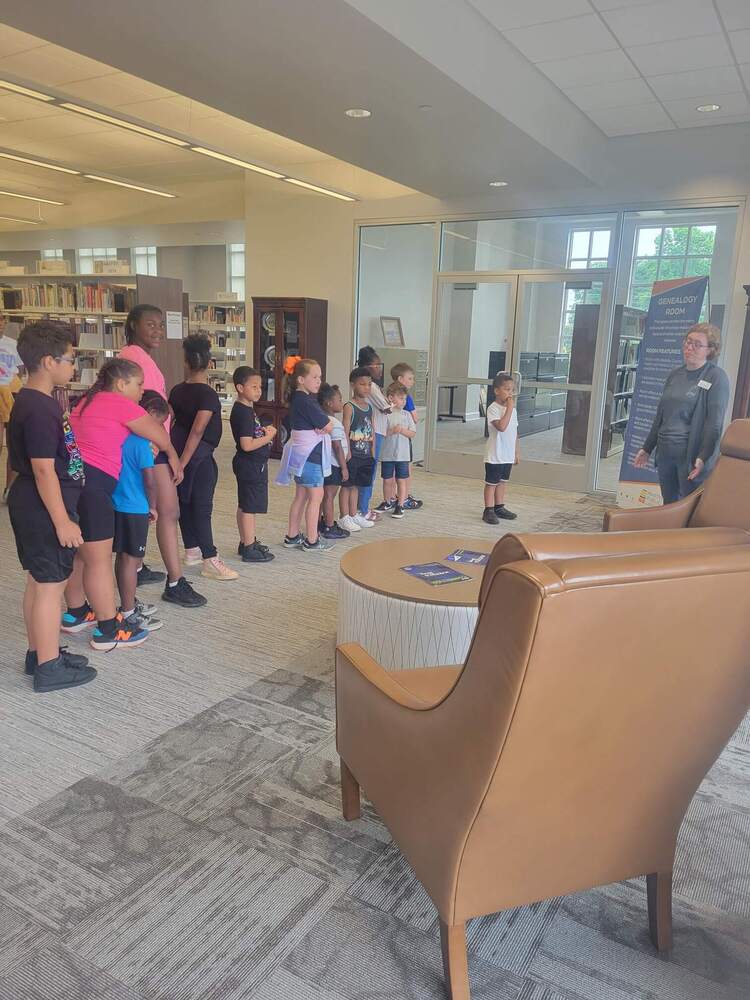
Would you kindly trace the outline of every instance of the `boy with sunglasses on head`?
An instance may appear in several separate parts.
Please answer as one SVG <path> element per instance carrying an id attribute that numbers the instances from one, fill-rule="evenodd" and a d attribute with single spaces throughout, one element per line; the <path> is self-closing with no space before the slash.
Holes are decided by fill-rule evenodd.
<path id="1" fill-rule="evenodd" d="M 7 500 L 20 563 L 28 575 L 22 606 L 28 639 L 25 672 L 34 677 L 34 691 L 45 692 L 81 685 L 93 680 L 97 673 L 84 656 L 70 654 L 59 646 L 60 604 L 65 586 L 72 572 L 75 554 L 82 541 L 76 510 L 84 482 L 83 462 L 68 418 L 53 395 L 54 387 L 67 385 L 73 376 L 75 363 L 70 326 L 45 320 L 26 325 L 18 338 L 18 352 L 28 373 L 27 385 L 19 391 L 8 426 L 8 444 L 12 468 L 18 473 Z"/>

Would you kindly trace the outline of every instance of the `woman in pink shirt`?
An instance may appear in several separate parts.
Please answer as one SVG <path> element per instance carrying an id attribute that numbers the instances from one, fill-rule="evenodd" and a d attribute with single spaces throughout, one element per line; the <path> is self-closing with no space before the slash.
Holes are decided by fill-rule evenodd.
<path id="1" fill-rule="evenodd" d="M 63 617 L 62 630 L 68 632 L 81 631 L 98 621 L 90 642 L 93 648 L 107 651 L 123 645 L 134 646 L 144 642 L 148 633 L 134 630 L 116 612 L 112 566 L 112 547 L 114 532 L 114 511 L 112 497 L 122 467 L 121 448 L 131 432 L 150 441 L 158 448 L 166 451 L 172 476 L 178 483 L 182 477 L 181 465 L 165 428 L 138 405 L 143 391 L 143 372 L 137 364 L 126 359 L 114 358 L 104 362 L 95 383 L 71 413 L 70 420 L 84 464 L 85 482 L 78 504 L 78 515 L 83 541 L 76 554 L 74 569 L 65 591 L 68 610 Z"/>
<path id="2" fill-rule="evenodd" d="M 187 607 L 199 607 L 206 604 L 206 598 L 195 591 L 182 574 L 182 565 L 178 536 L 179 505 L 177 491 L 163 452 L 156 456 L 154 469 L 157 491 L 156 506 L 158 518 L 156 525 L 156 539 L 168 575 L 162 599 Z M 120 353 L 120 357 L 136 362 L 143 371 L 144 379 L 143 390 L 154 390 L 166 399 L 168 398 L 164 376 L 153 357 L 164 336 L 165 329 L 162 311 L 154 305 L 140 304 L 133 308 L 128 315 L 125 327 L 127 345 Z M 164 575 L 155 573 L 143 565 L 139 571 L 139 582 L 158 582 Z M 170 425 L 169 419 L 165 426 L 169 433 Z"/>

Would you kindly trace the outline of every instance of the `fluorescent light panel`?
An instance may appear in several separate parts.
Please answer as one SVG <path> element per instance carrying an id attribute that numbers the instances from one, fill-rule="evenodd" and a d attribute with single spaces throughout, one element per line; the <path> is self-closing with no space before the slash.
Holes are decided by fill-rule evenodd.
<path id="1" fill-rule="evenodd" d="M 35 166 L 60 172 L 72 175 L 80 175 L 81 171 L 66 167 L 59 166 L 54 164 L 8 152 L 0 151 L 0 157 L 11 160 Z"/>
<path id="2" fill-rule="evenodd" d="M 64 202 L 43 198 L 36 196 L 30 196 L 4 190 L 0 190 L 0 196 L 10 197 L 25 200 L 43 203 L 56 206 L 62 206 L 66 204 Z"/>
<path id="3" fill-rule="evenodd" d="M 283 174 L 231 156 L 219 152 L 202 146 L 190 146 L 190 150 L 230 164 L 278 179 L 284 179 Z"/>
<path id="4" fill-rule="evenodd" d="M 161 132 L 156 131 L 134 123 L 108 115 L 90 108 L 67 102 L 62 102 L 59 106 L 65 109 L 140 134 L 180 147 L 187 148 L 190 144 L 183 140 Z"/>
<path id="5" fill-rule="evenodd" d="M 288 183 L 308 189 L 318 193 L 326 195 L 343 201 L 352 202 L 356 200 L 354 197 L 342 194 L 338 192 L 328 189 L 291 177 L 285 177 L 284 180 Z"/>
<path id="6" fill-rule="evenodd" d="M 0 89 L 4 89 L 20 95 L 46 102 L 52 102 L 56 99 L 51 96 L 29 88 L 7 81 L 0 80 Z"/>
<path id="7" fill-rule="evenodd" d="M 139 191 L 159 196 L 165 198 L 176 198 L 176 195 L 127 182 L 122 181 L 98 175 L 86 174 L 82 175 L 89 179 Z"/>
<path id="8" fill-rule="evenodd" d="M 21 223 L 33 225 L 40 225 L 42 220 L 34 220 L 19 218 L 12 217 L 0 216 L 0 221 L 6 221 L 16 223 Z"/>

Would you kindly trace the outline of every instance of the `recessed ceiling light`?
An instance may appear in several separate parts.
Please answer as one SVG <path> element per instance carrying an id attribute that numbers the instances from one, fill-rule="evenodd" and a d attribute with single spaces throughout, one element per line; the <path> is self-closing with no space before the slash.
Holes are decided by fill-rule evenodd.
<path id="1" fill-rule="evenodd" d="M 229 163 L 236 166 L 278 179 L 283 178 L 283 174 L 247 161 L 227 155 L 211 149 L 200 146 L 190 146 L 191 151 L 197 152 L 203 155 Z"/>
<path id="2" fill-rule="evenodd" d="M 508 186 L 508 182 L 500 180 L 496 180 L 489 182 L 489 186 L 494 187 L 503 187 Z"/>
<path id="3" fill-rule="evenodd" d="M 309 183 L 304 181 L 289 177 L 285 177 L 284 181 L 288 183 L 314 191 L 343 201 L 352 202 L 356 200 L 354 197 L 347 195 Z"/>
<path id="4" fill-rule="evenodd" d="M 21 223 L 33 225 L 37 225 L 41 224 L 41 220 L 35 220 L 20 218 L 12 217 L 0 216 L 0 221 L 6 221 L 16 223 Z"/>
<path id="5" fill-rule="evenodd" d="M 72 175 L 80 175 L 81 171 L 70 168 L 57 165 L 17 154 L 4 151 L 0 151 L 0 157 L 11 160 Z"/>
<path id="6" fill-rule="evenodd" d="M 704 104 L 696 107 L 696 111 L 703 113 L 709 113 L 718 111 L 722 107 L 718 104 Z"/>
<path id="7" fill-rule="evenodd" d="M 46 102 L 51 102 L 56 99 L 51 96 L 23 86 L 7 81 L 0 80 L 0 89 L 4 89 L 20 95 L 29 97 Z"/>
<path id="8" fill-rule="evenodd" d="M 345 111 L 346 116 L 353 118 L 367 118 L 371 117 L 372 111 L 362 108 L 352 108 Z"/>
<path id="9" fill-rule="evenodd" d="M 0 196 L 10 197 L 25 200 L 37 202 L 58 206 L 62 206 L 66 203 L 60 201 L 52 200 L 35 196 L 30 196 L 4 190 L 0 190 Z"/>
<path id="10" fill-rule="evenodd" d="M 176 195 L 127 182 L 122 181 L 98 175 L 83 174 L 88 179 L 135 190 L 165 198 L 176 198 Z"/>
<path id="11" fill-rule="evenodd" d="M 72 103 L 65 102 L 58 105 L 63 108 L 88 117 L 93 118 L 124 129 L 177 146 L 185 148 L 191 145 L 186 141 L 175 137 L 134 123 L 129 121 L 111 116 L 87 107 L 82 106 Z"/>

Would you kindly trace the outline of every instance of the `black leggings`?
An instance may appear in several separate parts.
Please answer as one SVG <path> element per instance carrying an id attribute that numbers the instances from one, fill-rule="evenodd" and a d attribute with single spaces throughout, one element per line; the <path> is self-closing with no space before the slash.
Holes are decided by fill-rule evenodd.
<path id="1" fill-rule="evenodd" d="M 180 510 L 179 523 L 185 549 L 200 548 L 203 559 L 212 558 L 218 554 L 213 540 L 211 521 L 214 495 L 218 477 L 218 467 L 212 455 L 202 460 L 195 469 L 192 479 L 192 487 L 189 501 L 180 498 L 179 504 Z"/>

